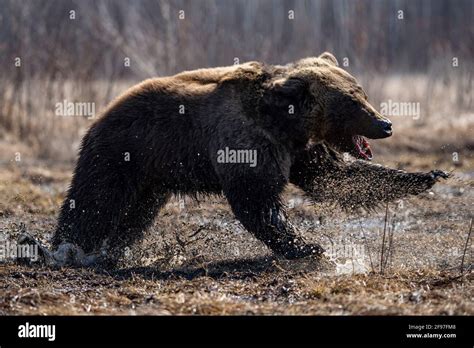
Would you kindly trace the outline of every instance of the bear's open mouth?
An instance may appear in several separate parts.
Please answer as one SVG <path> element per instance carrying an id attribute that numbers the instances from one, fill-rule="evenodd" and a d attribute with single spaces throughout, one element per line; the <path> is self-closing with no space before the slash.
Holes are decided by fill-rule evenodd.
<path id="1" fill-rule="evenodd" d="M 369 143 L 364 137 L 359 135 L 356 135 L 352 137 L 353 144 L 355 145 L 355 154 L 362 158 L 366 160 L 371 160 L 373 156 L 372 153 Z"/>

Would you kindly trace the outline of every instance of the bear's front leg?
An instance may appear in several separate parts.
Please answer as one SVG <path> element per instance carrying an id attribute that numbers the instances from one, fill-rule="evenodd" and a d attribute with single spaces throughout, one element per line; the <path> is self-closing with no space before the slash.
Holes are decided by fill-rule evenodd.
<path id="1" fill-rule="evenodd" d="M 225 194 L 237 219 L 242 223 L 245 228 L 277 254 L 289 259 L 297 259 L 312 255 L 318 255 L 323 253 L 324 249 L 320 246 L 316 244 L 308 244 L 296 233 L 296 229 L 288 222 L 284 209 L 280 201 L 280 194 L 285 184 L 281 180 L 279 185 L 278 180 L 272 182 L 267 179 L 259 180 L 256 178 L 249 178 L 245 180 L 241 178 L 235 184 L 231 182 L 225 183 L 223 186 Z"/>
<path id="2" fill-rule="evenodd" d="M 290 181 L 305 190 L 315 202 L 336 202 L 346 209 L 350 210 L 360 208 L 372 209 L 382 202 L 392 201 L 411 195 L 416 195 L 429 189 L 442 178 L 446 179 L 448 174 L 441 171 L 433 171 L 426 173 L 409 173 L 388 168 L 362 160 L 358 160 L 351 162 L 345 162 L 338 152 L 323 144 L 317 144 L 298 154 L 291 169 Z"/>

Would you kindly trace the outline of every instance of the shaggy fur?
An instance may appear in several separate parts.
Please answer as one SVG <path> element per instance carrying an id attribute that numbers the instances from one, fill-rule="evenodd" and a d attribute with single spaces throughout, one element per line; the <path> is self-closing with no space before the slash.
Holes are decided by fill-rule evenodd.
<path id="1" fill-rule="evenodd" d="M 367 101 L 366 95 L 353 77 L 338 67 L 334 57 L 327 52 L 319 57 L 307 59 L 285 66 L 265 66 L 257 61 L 230 67 L 196 70 L 169 77 L 150 79 L 132 88 L 112 103 L 84 137 L 71 185 L 61 210 L 53 244 L 57 248 L 63 243 L 72 243 L 88 254 L 103 248 L 114 251 L 113 264 L 123 249 L 141 238 L 144 232 L 152 223 L 157 213 L 172 194 L 224 194 L 237 218 L 247 230 L 278 254 L 291 259 L 322 253 L 321 246 L 306 244 L 288 221 L 280 197 L 283 190 L 290 181 L 303 188 L 316 200 L 326 200 L 332 196 L 325 182 L 342 180 L 350 186 L 355 180 L 353 174 L 376 178 L 383 174 L 385 184 L 372 187 L 368 184 L 363 193 L 377 196 L 386 195 L 386 186 L 394 197 L 418 193 L 434 184 L 436 179 L 426 179 L 428 174 L 403 174 L 361 162 L 344 164 L 335 151 L 320 142 L 325 141 L 339 151 L 350 151 L 357 156 L 352 139 L 354 135 L 381 138 L 391 135 L 390 124 Z M 218 163 L 217 152 L 226 148 L 256 150 L 258 164 L 254 167 L 244 163 Z M 347 197 L 338 201 L 345 206 L 353 204 L 369 205 L 371 200 L 360 199 L 357 192 L 349 191 Z M 425 178 L 415 189 L 407 188 L 420 177 Z M 399 182 L 406 190 L 396 195 Z M 307 146 L 311 141 L 319 144 L 312 147 Z"/>

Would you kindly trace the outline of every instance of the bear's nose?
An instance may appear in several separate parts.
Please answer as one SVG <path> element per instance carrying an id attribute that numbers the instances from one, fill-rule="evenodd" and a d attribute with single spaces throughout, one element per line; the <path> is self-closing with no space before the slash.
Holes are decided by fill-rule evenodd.
<path id="1" fill-rule="evenodd" d="M 392 122 L 389 121 L 391 120 L 384 119 L 382 120 L 377 120 L 377 124 L 378 128 L 382 131 L 381 137 L 388 137 L 392 135 Z"/>
<path id="2" fill-rule="evenodd" d="M 383 131 L 387 133 L 392 133 L 392 125 L 391 121 L 387 120 L 382 120 L 384 121 L 380 121 L 381 123 L 380 125 Z"/>
<path id="3" fill-rule="evenodd" d="M 375 121 L 375 130 L 376 128 L 375 135 L 374 133 L 372 139 L 384 138 L 388 137 L 392 135 L 392 124 L 390 120 L 386 119 L 378 119 L 376 120 Z"/>

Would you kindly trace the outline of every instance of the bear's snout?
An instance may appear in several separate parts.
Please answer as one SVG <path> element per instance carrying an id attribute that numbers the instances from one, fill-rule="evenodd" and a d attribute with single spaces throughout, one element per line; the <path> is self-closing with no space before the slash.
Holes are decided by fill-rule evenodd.
<path id="1" fill-rule="evenodd" d="M 386 119 L 382 120 L 377 120 L 378 126 L 380 128 L 382 136 L 380 137 L 383 138 L 388 137 L 392 135 L 392 123 L 390 120 Z"/>
<path id="2" fill-rule="evenodd" d="M 371 139 L 380 139 L 390 137 L 392 134 L 392 122 L 389 120 L 385 118 L 381 119 L 377 118 L 372 120 L 372 124 L 369 131 L 364 134 L 362 134 Z"/>

